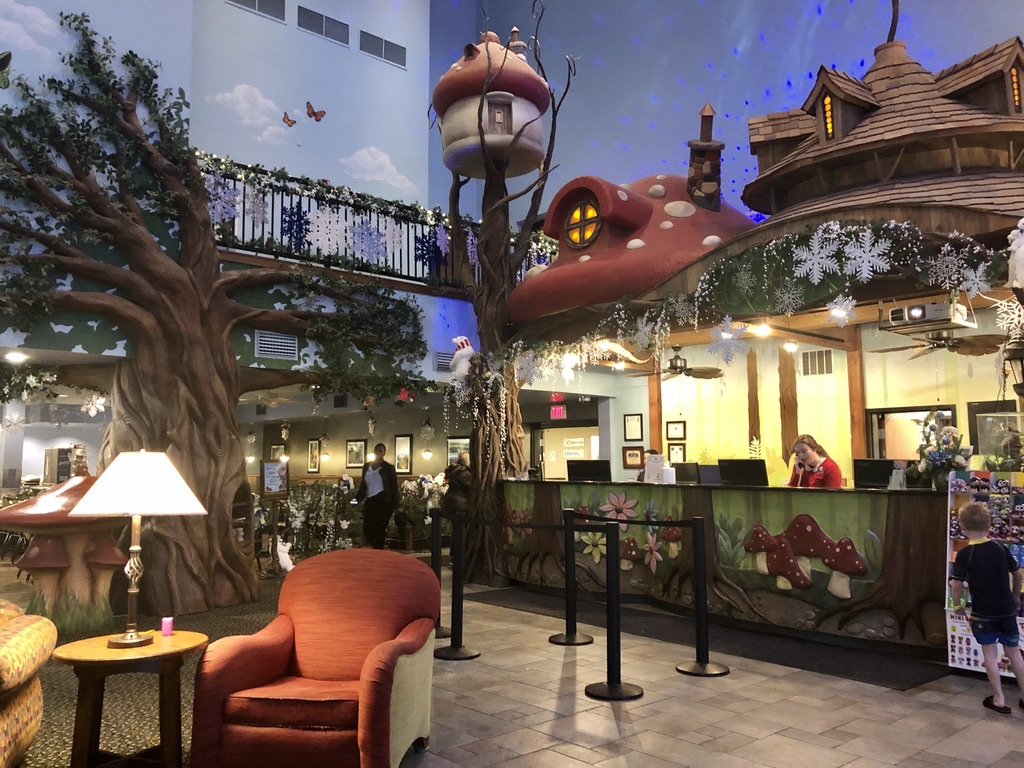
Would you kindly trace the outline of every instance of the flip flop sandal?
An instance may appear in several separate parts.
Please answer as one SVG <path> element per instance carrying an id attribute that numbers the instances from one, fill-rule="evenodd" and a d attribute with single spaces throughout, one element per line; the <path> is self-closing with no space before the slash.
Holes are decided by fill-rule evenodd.
<path id="1" fill-rule="evenodd" d="M 999 706 L 994 704 L 994 696 L 988 696 L 983 701 L 983 706 L 991 710 L 1000 714 L 1007 715 L 1011 714 L 1012 711 L 1010 707 L 1005 705 Z M 1022 703 L 1022 707 L 1024 707 L 1024 703 Z"/>

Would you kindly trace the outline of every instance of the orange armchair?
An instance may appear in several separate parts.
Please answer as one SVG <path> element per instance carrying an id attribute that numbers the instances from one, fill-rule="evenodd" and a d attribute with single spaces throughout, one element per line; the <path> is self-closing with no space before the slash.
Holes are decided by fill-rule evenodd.
<path id="1" fill-rule="evenodd" d="M 196 672 L 190 765 L 206 768 L 314 768 L 323 764 L 339 768 L 396 768 L 410 746 L 425 750 L 429 736 L 435 619 L 440 609 L 440 587 L 430 567 L 411 557 L 387 551 L 364 549 L 329 552 L 303 561 L 287 574 L 281 589 L 278 617 L 255 635 L 223 638 L 208 646 Z"/>

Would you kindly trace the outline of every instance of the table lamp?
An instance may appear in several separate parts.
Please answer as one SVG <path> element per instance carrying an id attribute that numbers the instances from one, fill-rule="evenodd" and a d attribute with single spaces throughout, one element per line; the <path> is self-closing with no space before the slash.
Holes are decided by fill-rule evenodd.
<path id="1" fill-rule="evenodd" d="M 153 643 L 152 634 L 141 634 L 137 631 L 136 618 L 139 582 L 143 572 L 141 557 L 141 516 L 174 515 L 206 515 L 207 511 L 164 452 L 120 452 L 100 476 L 68 516 L 123 516 L 133 518 L 129 559 L 124 571 L 129 580 L 126 629 L 124 635 L 108 638 L 108 648 L 132 648 Z"/>

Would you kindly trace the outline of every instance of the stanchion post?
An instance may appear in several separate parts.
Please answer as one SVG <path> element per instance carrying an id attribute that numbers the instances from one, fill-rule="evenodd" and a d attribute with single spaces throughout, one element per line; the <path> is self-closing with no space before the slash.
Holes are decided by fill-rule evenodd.
<path id="1" fill-rule="evenodd" d="M 574 527 L 575 509 L 563 509 L 562 514 L 563 519 L 564 549 L 565 596 L 566 601 L 565 616 L 565 633 L 552 635 L 548 641 L 553 644 L 567 646 L 577 646 L 591 644 L 595 640 L 591 635 L 577 632 L 576 580 L 575 564 L 575 542 Z"/>
<path id="2" fill-rule="evenodd" d="M 693 540 L 693 581 L 696 618 L 695 623 L 695 639 L 696 661 L 677 665 L 677 671 L 684 674 L 710 677 L 727 675 L 731 671 L 727 665 L 709 662 L 708 614 L 707 597 L 705 536 L 705 521 L 703 517 L 695 517 L 690 520 Z"/>
<path id="3" fill-rule="evenodd" d="M 606 524 L 606 573 L 607 639 L 607 682 L 586 685 L 585 691 L 586 695 L 599 700 L 620 701 L 640 698 L 644 692 L 640 686 L 621 682 L 621 643 L 619 557 L 619 522 L 615 520 Z"/>
<path id="4" fill-rule="evenodd" d="M 450 646 L 435 649 L 434 658 L 449 660 L 467 660 L 479 657 L 481 652 L 463 646 L 463 607 L 465 551 L 465 523 L 462 515 L 456 515 L 453 521 L 452 543 L 450 552 L 452 569 L 452 591 L 451 642 Z"/>
<path id="5" fill-rule="evenodd" d="M 442 525 L 441 510 L 433 507 L 429 512 L 431 519 L 431 565 L 440 585 L 441 581 L 442 557 L 442 542 L 441 533 Z M 449 629 L 442 627 L 440 612 L 435 621 L 435 638 L 446 639 L 452 637 Z"/>

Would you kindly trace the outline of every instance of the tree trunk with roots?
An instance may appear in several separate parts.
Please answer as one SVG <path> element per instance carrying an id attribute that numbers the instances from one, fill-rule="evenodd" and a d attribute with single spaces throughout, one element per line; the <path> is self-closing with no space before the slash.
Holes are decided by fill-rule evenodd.
<path id="1" fill-rule="evenodd" d="M 100 458 L 100 470 L 120 452 L 144 449 L 164 451 L 210 513 L 207 517 L 161 517 L 144 520 L 143 539 L 144 567 L 140 596 L 144 611 L 157 615 L 171 615 L 254 601 L 257 596 L 257 580 L 252 564 L 251 534 L 239 542 L 234 525 L 235 517 L 251 525 L 252 507 L 242 448 L 237 438 L 234 403 L 237 399 L 237 376 L 231 347 L 223 344 L 218 348 L 196 345 L 186 359 L 166 357 L 163 350 L 144 350 L 137 359 L 119 363 L 113 382 L 112 406 L 118 417 L 106 432 Z"/>
<path id="2" fill-rule="evenodd" d="M 460 190 L 470 180 L 454 173 L 449 195 L 450 254 L 457 279 L 471 296 L 476 316 L 481 355 L 501 359 L 500 382 L 494 381 L 483 356 L 472 361 L 468 383 L 475 422 L 470 441 L 473 483 L 470 512 L 488 524 L 469 528 L 467 547 L 467 578 L 471 581 L 492 584 L 507 577 L 507 566 L 502 541 L 498 483 L 505 477 L 524 475 L 527 465 L 523 439 L 524 433 L 517 395 L 524 383 L 516 379 L 515 362 L 502 355 L 514 332 L 507 313 L 506 301 L 530 252 L 532 229 L 537 220 L 554 149 L 558 111 L 575 71 L 573 59 L 569 59 L 565 89 L 558 100 L 549 88 L 551 123 L 546 153 L 537 178 L 520 192 L 510 195 L 506 184 L 507 160 L 492 156 L 485 136 L 483 104 L 492 81 L 503 65 L 501 59 L 489 60 L 490 72 L 482 93 L 478 115 L 478 137 L 483 150 L 485 174 L 481 208 L 482 216 L 477 242 L 478 266 L 470 263 L 460 211 Z M 509 206 L 514 199 L 530 193 L 530 203 L 521 228 L 510 245 Z M 538 3 L 534 39 L 538 36 L 544 3 Z M 543 64 L 535 50 L 536 65 L 543 80 L 548 80 Z M 513 150 L 523 129 L 512 140 Z"/>

